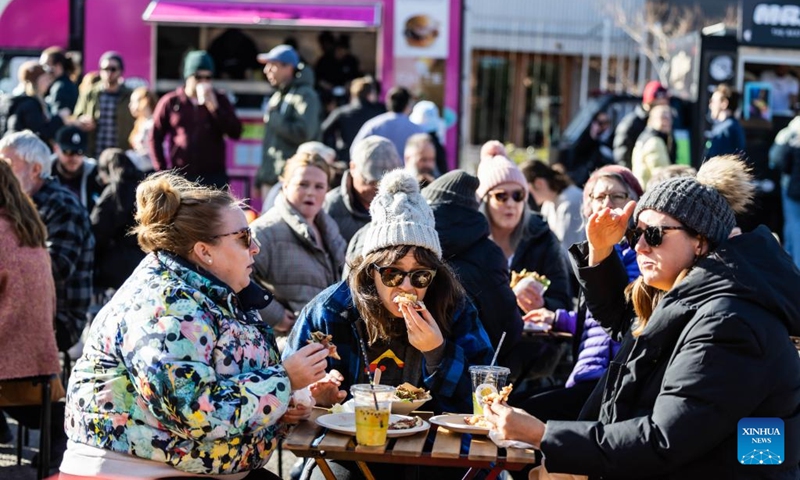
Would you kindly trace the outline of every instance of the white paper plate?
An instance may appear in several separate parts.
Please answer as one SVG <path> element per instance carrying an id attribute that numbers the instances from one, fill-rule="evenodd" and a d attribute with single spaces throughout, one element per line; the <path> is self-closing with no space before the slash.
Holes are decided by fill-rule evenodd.
<path id="1" fill-rule="evenodd" d="M 428 420 L 432 423 L 446 428 L 452 431 L 460 433 L 467 433 L 477 435 L 488 435 L 491 429 L 470 425 L 465 422 L 464 418 L 472 415 L 468 414 L 448 414 L 446 415 L 440 415 L 432 417 Z"/>
<path id="2" fill-rule="evenodd" d="M 425 398 L 413 401 L 393 400 L 391 408 L 392 413 L 403 415 L 408 415 L 412 412 L 418 409 L 433 398 L 430 395 Z"/>
<path id="3" fill-rule="evenodd" d="M 334 413 L 320 416 L 316 420 L 317 424 L 332 431 L 349 435 L 356 435 L 355 420 L 355 413 Z M 416 433 L 426 431 L 430 428 L 430 424 L 422 419 L 422 425 L 408 429 L 397 430 L 389 429 L 387 432 L 387 438 L 394 438 L 412 435 Z M 390 422 L 394 422 L 399 420 L 411 418 L 407 416 L 390 414 Z"/>

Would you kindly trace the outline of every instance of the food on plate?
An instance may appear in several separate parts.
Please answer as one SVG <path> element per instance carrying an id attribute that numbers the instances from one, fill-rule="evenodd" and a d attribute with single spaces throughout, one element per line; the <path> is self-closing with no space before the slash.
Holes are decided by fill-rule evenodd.
<path id="1" fill-rule="evenodd" d="M 418 300 L 417 294 L 411 293 L 400 292 L 391 300 L 395 303 L 399 305 L 403 303 L 410 304 L 416 310 L 421 310 L 425 308 L 424 302 Z"/>
<path id="2" fill-rule="evenodd" d="M 406 41 L 409 46 L 422 48 L 430 46 L 436 39 L 439 34 L 439 22 L 427 15 L 422 14 L 412 16 L 406 20 L 404 34 Z"/>
<path id="3" fill-rule="evenodd" d="M 488 394 L 483 396 L 482 400 L 484 404 L 490 405 L 496 402 L 507 402 L 508 398 L 510 394 L 513 389 L 513 384 L 509 384 L 501 389 L 499 392 L 492 392 Z"/>
<path id="4" fill-rule="evenodd" d="M 522 280 L 526 278 L 530 278 L 536 281 L 540 284 L 546 289 L 549 287 L 551 282 L 546 276 L 538 274 L 537 272 L 528 272 L 525 268 L 520 272 L 511 271 L 511 281 L 510 286 L 512 289 Z"/>
<path id="5" fill-rule="evenodd" d="M 315 343 L 319 343 L 328 349 L 328 356 L 337 360 L 341 360 L 340 356 L 338 355 L 337 348 L 332 341 L 332 335 L 326 334 L 320 331 L 316 331 L 311 333 L 311 338 L 306 341 L 310 344 Z"/>
<path id="6" fill-rule="evenodd" d="M 390 423 L 389 426 L 389 430 L 405 430 L 414 428 L 419 427 L 423 425 L 423 420 L 420 418 L 415 416 L 413 417 L 408 417 L 399 419 Z"/>
<path id="7" fill-rule="evenodd" d="M 429 391 L 422 388 L 416 387 L 411 384 L 407 382 L 400 385 L 396 388 L 395 395 L 399 400 L 404 401 L 410 401 L 408 402 L 429 398 Z"/>
<path id="8" fill-rule="evenodd" d="M 463 418 L 464 422 L 468 425 L 473 426 L 480 428 L 491 429 L 494 425 L 490 422 L 484 417 L 480 415 L 476 415 L 472 416 L 464 416 Z"/>

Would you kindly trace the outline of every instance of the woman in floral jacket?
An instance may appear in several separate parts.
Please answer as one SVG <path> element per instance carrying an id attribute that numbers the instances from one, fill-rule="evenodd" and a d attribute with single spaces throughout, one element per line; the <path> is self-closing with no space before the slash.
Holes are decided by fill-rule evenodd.
<path id="1" fill-rule="evenodd" d="M 290 393 L 324 377 L 327 351 L 319 345 L 307 345 L 281 364 L 272 331 L 257 314 L 272 298 L 249 280 L 254 256 L 260 248 L 254 243 L 243 211 L 229 193 L 200 186 L 168 172 L 151 177 L 137 188 L 137 235 L 140 246 L 149 254 L 96 317 L 83 356 L 75 365 L 68 389 L 66 427 L 70 441 L 61 468 L 63 475 L 129 475 L 135 470 L 137 478 L 212 475 L 216 478 L 277 478 L 261 468 L 266 463 L 284 424 L 295 422 L 311 413 L 307 407 L 290 407 Z"/>

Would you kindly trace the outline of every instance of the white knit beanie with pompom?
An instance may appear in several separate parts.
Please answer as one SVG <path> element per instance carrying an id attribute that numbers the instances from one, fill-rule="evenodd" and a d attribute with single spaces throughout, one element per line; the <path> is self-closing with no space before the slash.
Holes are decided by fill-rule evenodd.
<path id="1" fill-rule="evenodd" d="M 370 204 L 371 223 L 366 234 L 361 254 L 365 255 L 386 247 L 409 245 L 425 248 L 435 253 L 438 258 L 442 259 L 442 251 L 436 229 L 433 212 L 420 192 L 418 182 L 411 174 L 399 168 L 385 174 L 380 182 L 378 193 Z"/>

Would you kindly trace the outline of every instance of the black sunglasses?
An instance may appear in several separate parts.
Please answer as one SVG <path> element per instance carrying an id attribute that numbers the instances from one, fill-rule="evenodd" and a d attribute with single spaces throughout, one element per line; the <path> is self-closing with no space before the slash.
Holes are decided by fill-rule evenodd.
<path id="1" fill-rule="evenodd" d="M 396 287 L 402 284 L 406 276 L 409 276 L 411 285 L 416 288 L 426 288 L 429 286 L 436 274 L 436 270 L 432 269 L 420 269 L 407 272 L 395 267 L 389 266 L 382 267 L 372 263 L 372 268 L 377 270 L 383 284 L 388 287 Z"/>
<path id="2" fill-rule="evenodd" d="M 111 72 L 116 72 L 120 70 L 118 67 L 114 66 L 109 66 L 101 68 L 101 70 Z"/>
<path id="3" fill-rule="evenodd" d="M 197 81 L 205 81 L 212 80 L 213 77 L 210 75 L 199 75 L 195 74 L 194 76 Z"/>
<path id="4" fill-rule="evenodd" d="M 689 232 L 692 234 L 697 234 L 691 229 L 684 226 L 648 226 L 642 230 L 642 228 L 628 229 L 626 232 L 625 236 L 630 246 L 635 248 L 641 236 L 644 235 L 645 242 L 651 247 L 657 247 L 661 245 L 663 241 L 664 231 L 673 230 L 683 230 Z"/>
<path id="5" fill-rule="evenodd" d="M 523 201 L 525 198 L 525 191 L 521 190 L 515 190 L 511 192 L 499 191 L 489 192 L 489 195 L 493 197 L 498 203 L 506 203 L 509 198 L 518 203 Z"/>
<path id="6" fill-rule="evenodd" d="M 245 228 L 234 232 L 212 236 L 211 238 L 214 239 L 228 236 L 237 235 L 239 240 L 241 240 L 244 246 L 249 249 L 252 243 L 252 231 L 250 227 L 245 227 Z"/>

